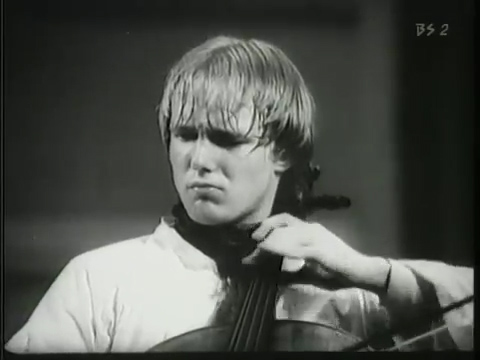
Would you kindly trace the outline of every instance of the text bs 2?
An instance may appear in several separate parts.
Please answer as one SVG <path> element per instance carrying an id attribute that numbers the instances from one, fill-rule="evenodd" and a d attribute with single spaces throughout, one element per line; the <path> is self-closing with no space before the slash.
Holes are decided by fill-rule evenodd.
<path id="1" fill-rule="evenodd" d="M 433 35 L 446 36 L 449 28 L 449 24 L 443 24 L 439 26 L 434 24 L 435 23 L 416 23 L 416 35 L 417 37 L 422 36 L 431 36 Z"/>

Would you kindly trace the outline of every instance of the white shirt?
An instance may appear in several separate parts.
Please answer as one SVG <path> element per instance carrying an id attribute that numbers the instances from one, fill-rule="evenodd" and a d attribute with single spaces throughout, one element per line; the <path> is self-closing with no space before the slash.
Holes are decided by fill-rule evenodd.
<path id="1" fill-rule="evenodd" d="M 167 221 L 163 220 L 153 234 L 120 242 L 87 252 L 71 260 L 58 276 L 40 302 L 27 322 L 6 345 L 6 350 L 17 353 L 94 352 L 145 352 L 162 341 L 191 330 L 208 326 L 212 320 L 218 305 L 225 295 L 213 261 L 182 238 Z M 305 320 L 313 322 L 326 321 L 362 338 L 388 323 L 389 315 L 375 294 L 359 289 L 348 289 L 331 291 L 308 285 L 293 284 L 280 289 L 276 310 L 277 319 Z M 392 282 L 405 281 L 403 274 L 409 267 L 432 285 L 442 306 L 449 302 L 473 291 L 473 273 L 471 269 L 454 267 L 440 263 L 415 261 L 403 262 L 393 261 Z M 433 348 L 441 348 L 446 336 L 460 348 L 473 348 L 473 305 L 467 310 L 446 318 L 450 331 L 434 340 Z M 440 281 L 440 286 L 433 278 L 439 278 L 438 268 L 456 275 L 452 291 Z M 416 294 L 412 294 L 412 299 L 420 298 Z"/>

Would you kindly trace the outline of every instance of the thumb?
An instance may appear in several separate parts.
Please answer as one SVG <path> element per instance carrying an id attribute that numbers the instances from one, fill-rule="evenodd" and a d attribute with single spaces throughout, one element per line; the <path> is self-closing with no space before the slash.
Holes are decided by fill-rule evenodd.
<path id="1" fill-rule="evenodd" d="M 305 264 L 305 260 L 300 258 L 286 257 L 284 257 L 283 260 L 282 267 L 282 271 L 293 273 L 297 272 L 301 269 L 302 269 Z"/>
<path id="2" fill-rule="evenodd" d="M 254 251 L 242 259 L 241 262 L 244 264 L 251 265 L 255 264 L 257 259 L 260 255 L 261 253 L 261 249 L 257 248 Z"/>

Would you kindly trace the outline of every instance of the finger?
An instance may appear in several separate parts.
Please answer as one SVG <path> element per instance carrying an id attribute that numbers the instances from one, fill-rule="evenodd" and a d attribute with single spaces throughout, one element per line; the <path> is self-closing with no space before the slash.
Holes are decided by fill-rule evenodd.
<path id="1" fill-rule="evenodd" d="M 258 244 L 258 248 L 264 251 L 283 256 L 298 258 L 303 258 L 307 257 L 310 246 L 308 239 L 298 238 L 298 227 L 287 227 L 285 228 L 278 228 L 263 241 Z"/>
<path id="2" fill-rule="evenodd" d="M 255 264 L 257 259 L 261 254 L 261 249 L 257 248 L 254 251 L 240 261 L 244 264 L 250 265 Z"/>
<path id="3" fill-rule="evenodd" d="M 282 214 L 278 214 L 264 220 L 258 228 L 252 234 L 252 238 L 256 240 L 262 241 L 273 232 L 276 228 L 287 227 L 290 221 L 289 214 L 283 213 Z"/>
<path id="4" fill-rule="evenodd" d="M 309 261 L 305 263 L 305 267 L 307 268 L 315 274 L 323 279 L 331 279 L 335 277 L 335 274 L 331 271 L 328 270 L 320 264 L 316 262 Z"/>
<path id="5" fill-rule="evenodd" d="M 272 233 L 275 229 L 289 226 L 293 225 L 299 221 L 300 221 L 291 215 L 287 213 L 281 213 L 283 214 L 278 214 L 264 220 L 261 224 L 258 229 L 255 230 L 252 234 L 252 238 L 258 241 L 262 241 Z"/>
<path id="6" fill-rule="evenodd" d="M 297 272 L 301 269 L 302 269 L 305 264 L 305 260 L 300 258 L 284 257 L 282 264 L 282 271 L 289 272 L 293 272 L 291 273 Z"/>

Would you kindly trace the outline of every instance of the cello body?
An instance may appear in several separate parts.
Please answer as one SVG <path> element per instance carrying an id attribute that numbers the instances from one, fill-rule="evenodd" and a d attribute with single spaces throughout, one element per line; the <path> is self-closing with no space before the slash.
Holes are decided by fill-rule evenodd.
<path id="1" fill-rule="evenodd" d="M 270 334 L 269 349 L 266 351 L 282 352 L 281 351 L 293 352 L 306 351 L 340 351 L 359 342 L 359 338 L 325 323 L 319 323 L 291 320 L 274 320 Z M 222 352 L 227 351 L 230 338 L 232 334 L 233 326 L 216 326 L 197 329 L 177 336 L 160 343 L 151 348 L 148 352 Z"/>

